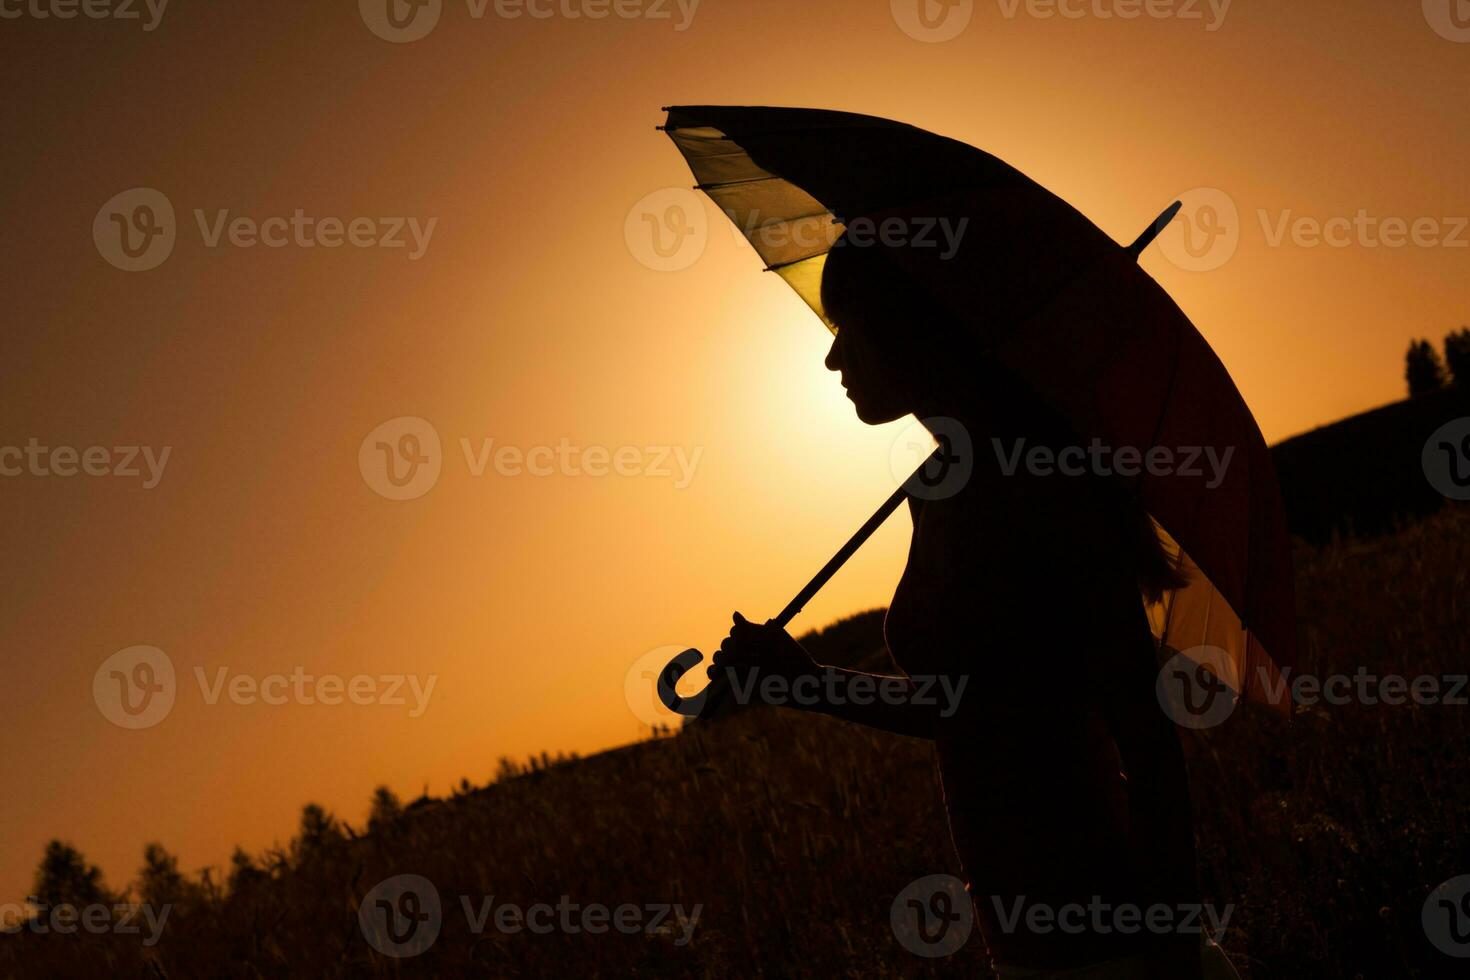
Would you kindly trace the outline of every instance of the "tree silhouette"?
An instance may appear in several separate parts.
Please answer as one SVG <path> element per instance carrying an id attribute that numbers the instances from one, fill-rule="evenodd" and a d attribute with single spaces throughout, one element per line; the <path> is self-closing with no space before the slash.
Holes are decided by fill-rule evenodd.
<path id="1" fill-rule="evenodd" d="M 1444 342 L 1444 358 L 1453 383 L 1458 388 L 1470 390 L 1470 326 L 1446 335 Z"/>
<path id="2" fill-rule="evenodd" d="M 1410 344 L 1406 357 L 1406 369 L 1405 374 L 1410 397 L 1417 396 L 1442 389 L 1445 384 L 1445 371 L 1444 364 L 1435 348 L 1426 340 L 1421 339 Z"/>
<path id="3" fill-rule="evenodd" d="M 161 844 L 155 842 L 146 845 L 144 853 L 144 864 L 139 873 L 139 895 L 144 903 L 157 907 L 191 905 L 201 897 L 198 885 L 187 880 L 179 870 L 177 858 L 169 853 Z"/>
<path id="4" fill-rule="evenodd" d="M 336 818 L 319 805 L 314 803 L 303 806 L 298 836 L 292 843 L 293 858 L 299 863 L 333 849 L 343 841 L 343 830 Z"/>
<path id="5" fill-rule="evenodd" d="M 394 826 L 402 814 L 402 806 L 399 798 L 386 786 L 379 786 L 373 794 L 367 830 L 374 833 L 381 833 Z"/>
<path id="6" fill-rule="evenodd" d="M 228 878 L 228 892 L 233 896 L 250 893 L 270 876 L 266 872 L 258 867 L 249 855 L 238 845 L 232 854 L 230 872 Z"/>
<path id="7" fill-rule="evenodd" d="M 101 870 L 97 866 L 88 864 L 80 852 L 70 844 L 55 839 L 47 844 L 42 861 L 35 875 L 32 896 L 39 905 L 46 906 L 71 905 L 79 908 L 91 904 L 113 904 L 116 898 L 104 887 Z"/>

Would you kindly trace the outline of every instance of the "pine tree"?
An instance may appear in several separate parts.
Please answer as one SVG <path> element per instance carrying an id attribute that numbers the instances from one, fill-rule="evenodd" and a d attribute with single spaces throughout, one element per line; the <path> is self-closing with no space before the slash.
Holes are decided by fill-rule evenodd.
<path id="1" fill-rule="evenodd" d="M 79 908 L 94 904 L 113 904 L 117 899 L 104 887 L 101 870 L 97 866 L 89 864 L 75 846 L 53 839 L 47 844 L 42 861 L 36 873 L 31 896 L 41 906 L 69 905 Z"/>
<path id="2" fill-rule="evenodd" d="M 1407 353 L 1405 376 L 1408 386 L 1410 398 L 1442 389 L 1445 384 L 1445 368 L 1439 354 L 1427 339 L 1411 342 Z"/>
<path id="3" fill-rule="evenodd" d="M 1444 342 L 1444 357 L 1452 383 L 1463 390 L 1470 390 L 1470 326 L 1446 335 Z"/>

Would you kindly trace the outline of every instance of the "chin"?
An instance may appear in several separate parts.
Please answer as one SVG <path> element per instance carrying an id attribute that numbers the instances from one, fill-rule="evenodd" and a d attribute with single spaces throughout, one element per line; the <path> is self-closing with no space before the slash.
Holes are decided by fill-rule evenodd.
<path id="1" fill-rule="evenodd" d="M 882 407 L 863 403 L 853 398 L 855 414 L 861 422 L 870 425 L 882 425 L 896 420 L 910 413 L 906 410 L 886 410 Z"/>

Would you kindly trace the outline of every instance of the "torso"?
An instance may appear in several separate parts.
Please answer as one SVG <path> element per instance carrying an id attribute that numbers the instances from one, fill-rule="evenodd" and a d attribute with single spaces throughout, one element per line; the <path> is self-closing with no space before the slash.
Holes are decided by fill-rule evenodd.
<path id="1" fill-rule="evenodd" d="M 885 620 L 885 636 L 895 662 L 910 676 L 943 674 L 969 677 L 957 710 L 941 724 L 936 746 L 951 828 L 992 953 L 999 959 L 1070 962 L 1116 954 L 1132 942 L 1083 939 L 1052 941 L 1002 929 L 996 899 L 1009 913 L 1017 896 L 1054 906 L 1128 892 L 1132 886 L 1125 856 L 1127 805 L 1118 756 L 1104 721 L 1099 679 L 1123 658 L 1152 656 L 1138 591 L 1079 484 L 978 473 L 961 493 L 949 499 L 910 503 L 914 526 L 909 559 Z"/>

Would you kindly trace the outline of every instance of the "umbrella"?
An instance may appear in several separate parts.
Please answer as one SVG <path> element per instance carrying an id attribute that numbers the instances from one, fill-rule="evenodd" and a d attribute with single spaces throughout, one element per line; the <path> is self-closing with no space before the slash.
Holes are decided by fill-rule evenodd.
<path id="1" fill-rule="evenodd" d="M 1230 462 L 1207 493 L 1188 471 L 1142 468 L 1124 480 L 1150 514 L 1189 582 L 1148 607 L 1161 653 L 1181 654 L 1248 699 L 1290 713 L 1279 682 L 1295 658 L 1294 594 L 1289 541 L 1279 489 L 1264 438 L 1228 372 L 1183 311 L 1136 262 L 1137 255 L 1175 215 L 1177 203 L 1130 246 L 1119 245 L 1065 201 L 996 157 L 969 145 L 894 121 L 846 112 L 774 107 L 681 106 L 668 108 L 664 130 L 689 164 L 697 184 L 741 230 L 769 269 L 782 277 L 830 329 L 820 298 L 821 271 L 833 242 L 859 220 L 870 232 L 897 218 L 911 228 L 937 216 L 969 223 L 953 254 L 934 248 L 888 248 L 886 253 L 959 320 L 985 333 L 991 353 L 1062 415 L 1081 438 L 1109 447 L 1208 447 Z M 903 499 L 907 481 L 774 622 L 783 626 Z M 691 649 L 673 660 L 658 677 L 659 698 L 675 711 L 695 716 L 706 698 L 682 699 L 673 691 L 676 680 L 702 657 Z"/>

